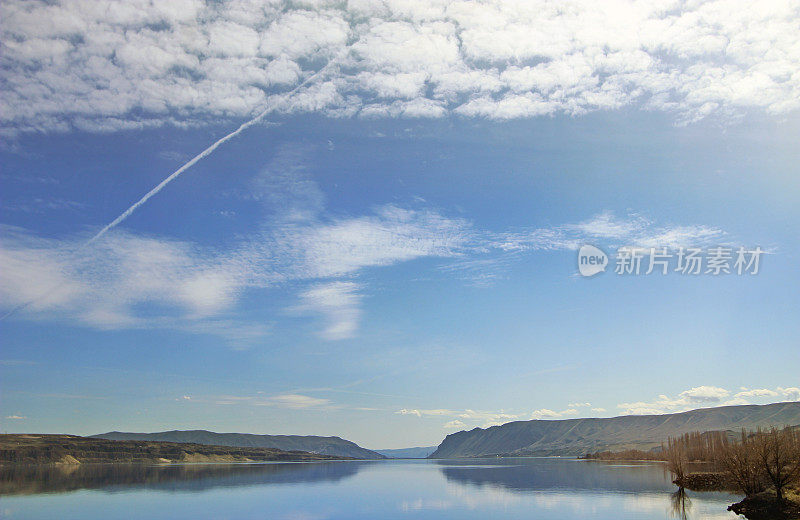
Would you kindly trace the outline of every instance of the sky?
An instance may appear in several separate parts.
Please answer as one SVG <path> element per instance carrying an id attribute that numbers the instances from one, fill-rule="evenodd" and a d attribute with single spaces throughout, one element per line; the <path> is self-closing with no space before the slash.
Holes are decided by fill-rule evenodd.
<path id="1" fill-rule="evenodd" d="M 337 435 L 373 449 L 436 445 L 449 433 L 513 421 L 678 412 L 702 407 L 800 400 L 800 271 L 800 46 L 800 6 L 792 2 L 399 2 L 132 2 L 8 1 L 1 6 L 0 107 L 0 427 L 4 432 L 91 433 L 187 429 L 274 434 Z M 699 249 L 706 262 L 716 247 L 731 252 L 730 273 L 676 271 L 679 249 Z M 609 256 L 606 270 L 588 278 L 579 274 L 578 250 L 583 244 L 597 247 Z M 734 263 L 738 250 L 762 250 L 758 265 L 738 275 Z M 616 274 L 620 250 L 641 256 L 640 274 Z M 656 256 L 650 247 L 672 254 L 667 274 L 645 273 Z"/>

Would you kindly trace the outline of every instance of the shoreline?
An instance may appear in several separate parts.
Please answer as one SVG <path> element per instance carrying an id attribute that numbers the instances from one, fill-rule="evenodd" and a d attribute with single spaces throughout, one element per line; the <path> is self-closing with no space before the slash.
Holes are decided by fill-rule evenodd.
<path id="1" fill-rule="evenodd" d="M 357 460 L 354 458 L 320 454 L 302 451 L 286 451 L 273 448 L 240 447 L 156 441 L 118 441 L 67 435 L 45 434 L 40 435 L 22 434 L 5 434 L 0 437 L 0 465 L 7 466 L 34 465 L 50 465 L 67 467 L 88 464 L 138 464 L 161 465 L 190 464 L 225 464 L 275 462 L 306 462 L 344 460 Z"/>

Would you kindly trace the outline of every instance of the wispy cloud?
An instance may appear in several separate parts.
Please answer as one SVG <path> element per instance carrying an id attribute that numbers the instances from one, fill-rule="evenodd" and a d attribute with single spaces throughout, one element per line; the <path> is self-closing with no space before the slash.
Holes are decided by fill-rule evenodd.
<path id="1" fill-rule="evenodd" d="M 249 182 L 246 189 L 236 193 L 240 198 L 256 200 L 262 203 L 283 220 L 290 221 L 306 220 L 317 218 L 324 208 L 325 196 L 319 186 L 308 173 L 309 155 L 314 151 L 311 146 L 295 144 L 286 144 L 281 147 L 269 164 L 255 175 Z"/>
<path id="2" fill-rule="evenodd" d="M 328 406 L 332 403 L 329 399 L 312 397 L 298 394 L 282 394 L 266 398 L 263 402 L 256 403 L 290 409 L 303 409 L 320 407 L 324 406 Z"/>
<path id="3" fill-rule="evenodd" d="M 3 210 L 27 213 L 44 213 L 52 211 L 74 211 L 86 208 L 85 204 L 75 201 L 58 198 L 37 198 L 26 201 L 8 202 L 3 205 Z"/>
<path id="4" fill-rule="evenodd" d="M 97 329 L 166 328 L 224 337 L 236 345 L 247 345 L 270 333 L 271 323 L 251 323 L 232 317 L 246 292 L 300 285 L 292 312 L 323 317 L 320 336 L 331 341 L 355 336 L 362 316 L 361 307 L 369 289 L 355 278 L 370 269 L 390 266 L 421 258 L 440 258 L 440 270 L 472 283 L 488 285 L 522 255 L 575 249 L 585 241 L 615 240 L 622 244 L 648 244 L 667 237 L 675 243 L 697 245 L 720 240 L 725 232 L 701 226 L 659 226 L 635 214 L 622 219 L 606 211 L 580 223 L 502 233 L 480 231 L 466 219 L 449 217 L 433 209 L 411 209 L 393 205 L 378 206 L 370 215 L 327 217 L 316 185 L 305 177 L 301 169 L 282 166 L 293 172 L 274 181 L 290 193 L 290 204 L 281 207 L 279 216 L 226 250 L 210 250 L 190 242 L 137 234 L 116 230 L 85 249 L 81 237 L 62 239 L 40 238 L 20 228 L 3 227 L 4 242 L 0 245 L 0 297 L 6 309 L 28 304 L 24 316 L 37 319 L 69 319 Z M 163 309 L 157 313 L 140 313 L 143 304 Z"/>
<path id="5" fill-rule="evenodd" d="M 185 395 L 177 400 L 193 404 L 211 404 L 225 406 L 243 405 L 248 406 L 271 407 L 296 410 L 331 410 L 343 408 L 343 406 L 334 403 L 329 399 L 294 393 L 283 393 L 272 395 L 266 395 L 260 392 L 252 395 L 225 395 L 193 396 Z"/>
<path id="6" fill-rule="evenodd" d="M 723 230 L 715 227 L 700 225 L 660 224 L 637 213 L 631 213 L 621 218 L 610 211 L 603 211 L 583 221 L 552 226 L 493 233 L 476 233 L 471 246 L 471 253 L 440 266 L 441 271 L 450 273 L 474 285 L 489 286 L 501 278 L 514 262 L 518 261 L 522 254 L 539 252 L 572 251 L 587 243 L 603 246 L 610 250 L 617 247 L 640 248 L 646 253 L 653 247 L 663 248 L 696 247 L 719 245 L 729 238 Z"/>
<path id="7" fill-rule="evenodd" d="M 659 224 L 639 214 L 633 213 L 621 218 L 610 211 L 605 211 L 575 224 L 566 224 L 545 228 L 540 228 L 500 234 L 492 238 L 494 246 L 505 251 L 556 250 L 577 250 L 582 244 L 587 242 L 617 246 L 642 247 L 670 247 L 710 245 L 716 245 L 727 236 L 724 231 L 718 228 L 700 225 Z"/>
<path id="8" fill-rule="evenodd" d="M 38 363 L 36 362 L 27 360 L 11 359 L 0 359 L 0 366 L 21 366 L 34 365 Z"/>
<path id="9" fill-rule="evenodd" d="M 325 322 L 324 329 L 320 332 L 320 336 L 329 340 L 336 340 L 350 338 L 355 334 L 361 314 L 360 304 L 362 297 L 358 292 L 360 286 L 352 282 L 337 281 L 328 283 L 314 285 L 300 294 L 301 303 L 294 308 L 297 312 L 305 313 L 309 312 L 322 314 Z"/>

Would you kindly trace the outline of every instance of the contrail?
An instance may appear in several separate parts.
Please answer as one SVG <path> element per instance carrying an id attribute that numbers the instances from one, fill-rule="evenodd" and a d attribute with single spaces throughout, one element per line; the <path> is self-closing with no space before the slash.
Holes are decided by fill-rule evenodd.
<path id="1" fill-rule="evenodd" d="M 110 223 L 105 226 L 78 249 L 80 250 L 94 242 L 125 220 L 152 197 L 161 191 L 164 187 L 198 162 L 212 153 L 221 145 L 237 136 L 245 130 L 261 121 L 264 117 L 276 109 L 282 101 L 286 100 L 306 85 L 322 76 L 326 72 L 341 58 L 350 50 L 348 46 L 343 54 L 335 57 L 318 71 L 304 80 L 292 90 L 280 96 L 278 102 L 269 104 L 258 115 L 241 125 L 235 130 L 216 141 L 186 163 L 162 181 Z"/>
<path id="2" fill-rule="evenodd" d="M 319 70 L 304 80 L 293 89 L 281 95 L 276 102 L 268 102 L 266 107 L 256 116 L 242 124 L 235 130 L 216 141 L 172 173 L 111 222 L 105 226 L 92 237 L 77 248 L 73 253 L 78 253 L 124 221 L 152 197 L 158 193 L 167 185 L 198 162 L 214 152 L 218 147 L 237 136 L 250 127 L 256 124 L 273 111 L 283 102 L 288 100 L 303 87 L 321 77 L 336 65 L 338 61 L 346 56 L 352 47 L 348 46 Z M 60 285 L 56 285 L 48 290 L 38 297 L 15 307 L 0 317 L 1 321 L 47 296 Z"/>

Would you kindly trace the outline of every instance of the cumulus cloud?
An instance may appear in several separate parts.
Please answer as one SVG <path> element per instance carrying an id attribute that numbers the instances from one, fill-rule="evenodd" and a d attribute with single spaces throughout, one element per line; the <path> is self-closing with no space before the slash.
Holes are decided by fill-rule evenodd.
<path id="1" fill-rule="evenodd" d="M 734 395 L 735 398 L 742 398 L 765 397 L 773 397 L 780 395 L 776 391 L 764 388 L 760 389 L 752 389 L 742 388 L 742 390 Z"/>
<path id="2" fill-rule="evenodd" d="M 777 387 L 777 392 L 781 394 L 785 400 L 790 401 L 800 401 L 800 388 L 796 387 L 790 387 L 786 388 L 782 387 Z"/>
<path id="3" fill-rule="evenodd" d="M 560 417 L 559 413 L 549 409 L 544 408 L 531 412 L 531 417 L 535 419 L 550 418 L 555 418 Z"/>
<path id="4" fill-rule="evenodd" d="M 413 415 L 417 417 L 430 416 L 437 416 L 458 415 L 463 412 L 446 409 L 411 409 L 403 408 L 394 413 L 401 415 Z"/>
<path id="5" fill-rule="evenodd" d="M 660 394 L 656 400 L 649 402 L 641 402 L 622 403 L 617 406 L 623 410 L 623 414 L 641 415 L 654 414 L 660 414 L 678 411 L 683 411 L 704 406 L 715 405 L 720 405 L 723 398 L 727 397 L 731 392 L 723 388 L 712 386 L 698 386 L 682 392 L 673 398 Z"/>
<path id="6" fill-rule="evenodd" d="M 570 408 L 560 411 L 556 411 L 544 408 L 533 411 L 531 414 L 531 419 L 557 419 L 575 415 L 578 414 L 578 410 L 574 408 Z"/>
<path id="7" fill-rule="evenodd" d="M 754 404 L 743 397 L 748 397 L 758 400 L 763 404 L 779 400 L 800 401 L 800 387 L 778 387 L 774 389 L 743 389 L 732 396 L 730 391 L 724 388 L 710 385 L 702 385 L 682 391 L 673 397 L 662 395 L 653 400 L 622 403 L 618 405 L 622 415 L 657 415 L 681 412 L 705 407 L 728 406 Z M 502 410 L 498 411 L 487 411 L 447 409 L 402 408 L 394 413 L 422 418 L 434 418 L 447 417 L 452 419 L 442 426 L 446 429 L 464 429 L 477 426 L 485 428 L 518 420 L 561 420 L 576 417 L 592 417 L 589 411 L 599 414 L 608 413 L 605 407 L 594 407 L 588 402 L 569 403 L 567 409 L 557 410 L 549 408 L 541 408 L 529 413 Z"/>
<path id="8" fill-rule="evenodd" d="M 728 399 L 731 394 L 728 390 L 720 387 L 703 385 L 686 390 L 673 397 L 661 395 L 655 400 L 624 403 L 618 405 L 623 414 L 641 415 L 671 413 L 680 412 L 703 407 L 742 405 L 751 404 L 751 399 L 760 399 L 762 403 L 766 400 L 775 402 L 775 397 L 783 397 L 778 400 L 800 400 L 800 389 L 779 387 L 774 390 L 765 388 L 757 389 L 749 389 L 743 386 L 740 392 L 733 394 L 732 398 Z"/>
<path id="9" fill-rule="evenodd" d="M 679 395 L 679 399 L 683 399 L 689 402 L 696 403 L 712 403 L 717 402 L 731 394 L 728 390 L 722 388 L 711 386 L 698 386 L 682 392 Z"/>
<path id="10" fill-rule="evenodd" d="M 245 118 L 307 78 L 335 56 L 344 56 L 333 74 L 294 96 L 282 110 L 320 113 L 335 117 L 361 114 L 372 117 L 440 117 L 450 114 L 501 119 L 560 114 L 574 115 L 629 106 L 674 113 L 679 121 L 691 122 L 714 114 L 726 115 L 754 110 L 781 115 L 800 108 L 800 79 L 796 35 L 800 30 L 800 7 L 791 2 L 760 4 L 736 0 L 642 2 L 630 0 L 613 3 L 573 0 L 565 4 L 550 1 L 460 0 L 445 2 L 386 2 L 310 3 L 181 0 L 164 3 L 135 0 L 122 6 L 112 0 L 80 1 L 9 0 L 4 3 L 0 37 L 4 50 L 0 58 L 5 94 L 0 102 L 0 118 L 6 133 L 79 129 L 101 132 L 166 125 L 196 125 L 227 118 Z"/>
<path id="11" fill-rule="evenodd" d="M 481 411 L 470 409 L 459 410 L 445 409 L 413 409 L 403 408 L 394 413 L 401 415 L 412 415 L 420 418 L 437 417 L 453 417 L 456 418 L 446 423 L 443 427 L 447 429 L 454 428 L 461 428 L 465 427 L 469 424 L 477 425 L 486 428 L 522 418 L 523 414 L 515 414 L 504 411 Z"/>

